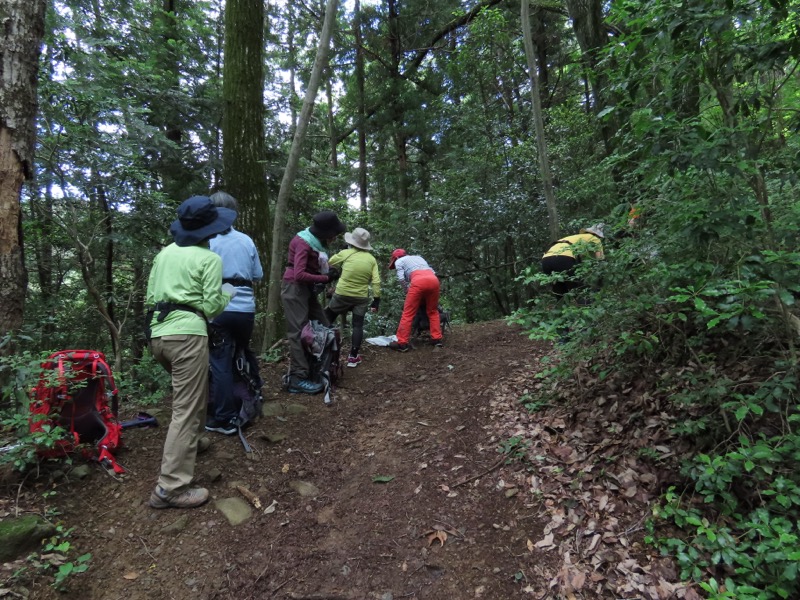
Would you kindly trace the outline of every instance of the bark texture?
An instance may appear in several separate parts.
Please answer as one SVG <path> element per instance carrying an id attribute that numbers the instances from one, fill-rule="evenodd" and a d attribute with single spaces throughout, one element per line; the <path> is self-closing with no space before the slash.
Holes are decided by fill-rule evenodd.
<path id="1" fill-rule="evenodd" d="M 0 338 L 22 325 L 27 276 L 24 264 L 20 201 L 23 182 L 33 177 L 33 163 L 35 148 L 35 120 L 37 109 L 37 85 L 38 65 L 44 28 L 46 0 L 0 0 L 0 18 L 3 30 L 0 40 L 0 307 Z"/>
<path id="2" fill-rule="evenodd" d="M 227 0 L 225 15 L 225 59 L 223 71 L 223 97 L 224 103 L 223 126 L 223 189 L 237 198 L 239 210 L 236 227 L 251 236 L 257 247 L 262 265 L 269 265 L 266 252 L 271 243 L 270 235 L 269 192 L 266 176 L 266 152 L 264 128 L 264 62 L 263 57 L 265 12 L 263 0 Z M 267 303 L 267 287 L 259 284 L 255 289 L 257 306 L 264 307 Z M 260 327 L 254 335 L 257 343 L 265 333 Z"/>

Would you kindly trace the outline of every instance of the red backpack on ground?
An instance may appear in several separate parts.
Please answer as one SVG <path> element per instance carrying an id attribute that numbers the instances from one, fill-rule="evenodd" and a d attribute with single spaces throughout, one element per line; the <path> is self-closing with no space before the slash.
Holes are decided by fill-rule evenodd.
<path id="1" fill-rule="evenodd" d="M 109 366 L 103 353 L 92 350 L 65 350 L 51 354 L 41 365 L 42 369 L 38 384 L 31 391 L 31 414 L 30 429 L 32 433 L 44 431 L 44 425 L 59 425 L 69 433 L 69 438 L 59 441 L 54 449 L 43 452 L 44 457 L 64 456 L 76 450 L 79 445 L 93 445 L 97 449 L 83 452 L 88 457 L 93 458 L 116 473 L 121 473 L 125 470 L 117 464 L 113 455 L 122 444 L 121 433 L 122 429 L 117 419 L 118 405 L 118 392 Z"/>

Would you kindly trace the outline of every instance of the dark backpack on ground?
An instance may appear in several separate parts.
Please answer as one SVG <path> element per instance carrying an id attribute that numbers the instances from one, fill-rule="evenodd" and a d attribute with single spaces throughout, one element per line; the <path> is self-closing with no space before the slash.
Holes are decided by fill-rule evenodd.
<path id="1" fill-rule="evenodd" d="M 324 402 L 328 405 L 332 403 L 336 385 L 343 374 L 343 365 L 341 361 L 341 341 L 340 330 L 336 327 L 328 327 L 313 319 L 305 325 L 301 333 L 301 341 L 309 366 L 309 379 L 314 382 L 323 384 Z M 288 389 L 290 383 L 291 363 L 288 372 L 283 378 L 284 389 Z"/>
<path id="2" fill-rule="evenodd" d="M 96 460 L 116 473 L 123 473 L 124 469 L 117 464 L 113 454 L 122 446 L 122 428 L 117 419 L 118 407 L 118 391 L 109 366 L 102 352 L 91 350 L 65 350 L 51 354 L 41 365 L 42 369 L 38 383 L 31 391 L 30 419 L 30 433 L 42 433 L 55 426 L 61 426 L 68 434 L 67 439 L 59 440 L 53 448 L 40 451 L 40 455 L 46 457 L 64 456 L 79 450 L 88 458 Z"/>
<path id="3" fill-rule="evenodd" d="M 242 429 L 261 415 L 264 401 L 261 393 L 262 381 L 257 370 L 253 373 L 254 366 L 248 360 L 243 348 L 237 348 L 233 358 L 233 392 L 234 398 L 239 408 L 238 416 L 234 421 L 238 428 L 240 438 L 247 453 L 252 451 L 243 433 Z"/>
<path id="4" fill-rule="evenodd" d="M 416 337 L 422 333 L 430 330 L 430 326 L 425 303 L 423 302 L 419 307 L 412 323 L 412 335 Z M 449 312 L 445 311 L 441 305 L 438 305 L 438 309 L 440 321 L 440 327 L 443 334 L 450 326 L 450 316 Z"/>

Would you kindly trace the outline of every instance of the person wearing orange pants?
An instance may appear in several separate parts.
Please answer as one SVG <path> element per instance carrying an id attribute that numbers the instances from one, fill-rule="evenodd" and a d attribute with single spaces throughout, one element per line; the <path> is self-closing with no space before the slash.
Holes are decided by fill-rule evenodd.
<path id="1" fill-rule="evenodd" d="M 394 350 L 405 352 L 411 348 L 409 341 L 413 319 L 421 304 L 425 304 L 430 326 L 431 342 L 437 347 L 442 347 L 442 334 L 438 308 L 440 292 L 440 282 L 434 271 L 422 257 L 417 255 L 408 255 L 404 249 L 395 249 L 388 268 L 396 270 L 398 279 L 403 287 L 407 291 L 402 316 L 396 334 L 397 340 L 390 343 L 389 347 Z"/>

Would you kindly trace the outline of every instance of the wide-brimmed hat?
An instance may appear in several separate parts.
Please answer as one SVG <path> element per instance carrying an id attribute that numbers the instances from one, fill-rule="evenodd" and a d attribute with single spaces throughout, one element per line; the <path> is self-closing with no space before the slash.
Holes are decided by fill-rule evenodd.
<path id="1" fill-rule="evenodd" d="M 183 247 L 196 245 L 205 240 L 230 228 L 237 215 L 236 211 L 215 206 L 208 196 L 193 196 L 183 202 L 179 207 L 177 213 L 178 218 L 170 225 L 170 231 L 176 244 Z"/>
<path id="2" fill-rule="evenodd" d="M 344 233 L 345 242 L 350 245 L 363 250 L 372 250 L 370 243 L 370 233 L 363 228 L 357 227 L 351 232 Z"/>
<path id="3" fill-rule="evenodd" d="M 392 253 L 390 262 L 388 266 L 389 269 L 394 269 L 396 260 L 402 257 L 408 255 L 404 249 L 395 249 Z"/>
<path id="4" fill-rule="evenodd" d="M 587 228 L 581 230 L 582 233 L 589 233 L 604 239 L 604 223 L 599 223 Z"/>
<path id="5" fill-rule="evenodd" d="M 310 228 L 310 232 L 316 237 L 321 240 L 325 240 L 332 239 L 346 230 L 346 226 L 342 223 L 334 212 L 325 210 L 315 214 L 312 220 L 313 222 Z"/>

